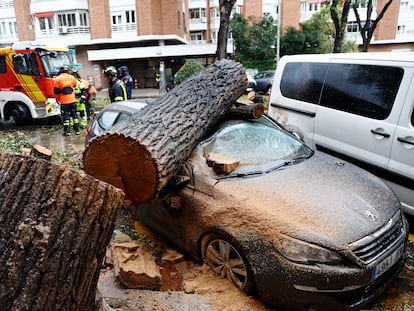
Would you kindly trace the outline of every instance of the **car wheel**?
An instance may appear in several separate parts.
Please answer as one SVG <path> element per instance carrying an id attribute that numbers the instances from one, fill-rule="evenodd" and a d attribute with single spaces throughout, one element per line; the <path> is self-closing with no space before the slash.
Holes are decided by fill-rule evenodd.
<path id="1" fill-rule="evenodd" d="M 204 262 L 210 266 L 211 266 L 213 271 L 223 278 L 227 278 L 229 280 L 238 288 L 244 292 L 249 294 L 252 290 L 253 286 L 252 277 L 252 273 L 247 261 L 237 247 L 227 240 L 217 237 L 210 238 L 205 244 L 203 258 Z"/>

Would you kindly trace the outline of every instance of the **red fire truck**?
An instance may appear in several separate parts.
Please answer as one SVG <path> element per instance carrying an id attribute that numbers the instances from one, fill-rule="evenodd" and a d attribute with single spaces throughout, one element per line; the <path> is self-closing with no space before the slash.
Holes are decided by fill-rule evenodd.
<path id="1" fill-rule="evenodd" d="M 0 119 L 7 121 L 12 118 L 16 124 L 20 125 L 28 123 L 33 119 L 60 118 L 60 107 L 54 97 L 53 79 L 57 76 L 61 67 L 66 65 L 73 68 L 73 61 L 68 48 L 64 47 L 52 47 L 36 42 L 28 41 L 26 42 L 18 42 L 9 47 L 0 48 Z"/>

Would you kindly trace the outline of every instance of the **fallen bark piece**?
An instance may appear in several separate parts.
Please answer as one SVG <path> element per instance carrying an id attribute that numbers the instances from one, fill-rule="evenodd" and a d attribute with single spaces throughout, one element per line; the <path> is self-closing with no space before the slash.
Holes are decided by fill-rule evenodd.
<path id="1" fill-rule="evenodd" d="M 247 86 L 247 77 L 244 69 L 241 64 L 230 60 L 220 60 L 209 66 L 199 73 L 191 77 L 135 114 L 129 119 L 119 123 L 110 129 L 102 136 L 92 139 L 85 150 L 83 158 L 84 170 L 89 174 L 97 178 L 110 183 L 124 190 L 128 199 L 140 203 L 145 202 L 157 196 L 159 192 L 179 170 L 194 148 L 203 137 L 225 114 L 242 94 Z"/>
<path id="2" fill-rule="evenodd" d="M 207 165 L 213 168 L 215 172 L 219 174 L 226 173 L 226 174 L 231 172 L 237 168 L 240 164 L 240 160 L 230 157 L 231 156 L 215 153 L 210 153 L 206 154 L 203 155 L 206 159 Z"/>
<path id="3" fill-rule="evenodd" d="M 172 249 L 167 249 L 162 256 L 161 260 L 164 261 L 169 261 L 175 263 L 182 262 L 184 259 L 184 255 L 183 255 Z"/>
<path id="4" fill-rule="evenodd" d="M 118 212 L 122 205 L 124 194 L 121 190 L 100 181 L 85 173 L 29 156 L 5 153 L 0 153 L 0 295 L 1 310 L 42 310 L 46 311 L 63 310 L 96 310 L 95 297 L 97 284 L 100 272 L 100 266 L 112 233 Z"/>
<path id="5" fill-rule="evenodd" d="M 54 152 L 40 145 L 34 145 L 31 150 L 30 153 L 30 155 L 35 157 L 38 158 L 50 161 L 52 157 L 53 153 Z"/>
<path id="6" fill-rule="evenodd" d="M 162 282 L 161 274 L 153 256 L 147 248 L 144 242 L 130 240 L 132 241 L 116 242 L 112 242 L 110 247 L 112 255 L 112 259 L 114 266 L 115 275 L 120 281 L 124 285 L 128 288 L 139 289 L 151 289 L 156 290 L 160 289 Z"/>

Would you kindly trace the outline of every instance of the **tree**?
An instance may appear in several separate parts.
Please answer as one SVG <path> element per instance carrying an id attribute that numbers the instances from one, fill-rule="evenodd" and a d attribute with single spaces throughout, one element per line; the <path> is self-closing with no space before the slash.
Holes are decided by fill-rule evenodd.
<path id="1" fill-rule="evenodd" d="M 229 28 L 229 24 L 231 12 L 236 0 L 219 0 L 220 10 L 220 25 L 218 35 L 218 39 L 217 46 L 216 55 L 218 59 L 222 59 L 226 58 L 227 45 Z"/>
<path id="2" fill-rule="evenodd" d="M 205 135 L 226 113 L 243 93 L 247 86 L 247 78 L 245 70 L 241 64 L 228 59 L 219 60 L 205 68 L 202 72 L 196 74 L 187 79 L 179 85 L 136 113 L 127 120 L 118 123 L 102 135 L 90 141 L 85 151 L 83 160 L 85 172 L 103 181 L 110 183 L 124 191 L 128 200 L 132 200 L 136 203 L 142 203 L 150 200 L 157 196 L 164 187 L 182 185 L 185 181 L 176 176 L 193 149 Z"/>
<path id="3" fill-rule="evenodd" d="M 196 73 L 201 71 L 205 68 L 203 66 L 194 60 L 190 59 L 186 60 L 184 65 L 180 68 L 176 75 L 175 80 L 175 85 L 178 85 L 188 78 L 195 74 Z"/>
<path id="4" fill-rule="evenodd" d="M 314 14 L 310 19 L 300 24 L 302 30 L 298 30 L 292 27 L 288 28 L 285 34 L 281 39 L 281 55 L 289 55 L 303 53 L 327 53 L 332 52 L 334 43 L 335 32 L 335 28 L 330 17 L 329 6 L 323 6 L 319 12 Z M 346 40 L 343 44 L 341 51 L 356 51 L 358 47 L 353 43 Z"/>
<path id="5" fill-rule="evenodd" d="M 373 5 L 372 0 L 368 0 L 367 5 L 367 12 L 365 22 L 363 26 L 358 10 L 358 8 L 361 3 L 365 3 L 365 1 L 355 1 L 353 4 L 353 10 L 356 17 L 363 43 L 362 46 L 362 51 L 367 52 L 371 40 L 378 23 L 383 17 L 385 13 L 391 4 L 393 0 L 388 0 L 375 20 L 372 20 L 371 17 L 373 9 Z"/>
<path id="6" fill-rule="evenodd" d="M 335 27 L 335 32 L 333 52 L 336 53 L 340 53 L 344 42 L 345 35 L 348 18 L 351 2 L 353 0 L 333 0 L 331 4 L 330 9 L 331 17 Z M 343 1 L 343 5 L 342 10 L 338 7 Z"/>
<path id="7" fill-rule="evenodd" d="M 305 35 L 300 31 L 293 27 L 288 27 L 285 34 L 281 37 L 280 44 L 281 55 L 291 55 L 303 53 L 305 45 Z"/>
<path id="8" fill-rule="evenodd" d="M 312 15 L 312 17 L 306 21 L 300 24 L 302 31 L 305 36 L 305 42 L 304 53 L 327 53 L 332 51 L 335 31 L 335 28 L 330 17 L 329 7 L 325 6 L 322 6 L 320 11 Z"/>
<path id="9" fill-rule="evenodd" d="M 0 257 L 0 310 L 42 310 L 46 311 L 63 310 L 79 311 L 99 309 L 95 302 L 96 290 L 102 262 L 106 252 L 106 247 L 111 237 L 117 216 L 124 202 L 124 193 L 117 188 L 97 180 L 81 171 L 75 170 L 33 157 L 2 152 L 0 156 L 0 241 L 1 248 Z"/>
<path id="10" fill-rule="evenodd" d="M 260 20 L 250 16 L 248 20 L 239 14 L 234 14 L 232 19 L 230 25 L 235 46 L 235 59 L 243 64 L 245 68 L 256 68 L 260 70 L 273 69 L 275 68 L 275 43 L 276 27 L 272 16 L 265 14 Z"/>

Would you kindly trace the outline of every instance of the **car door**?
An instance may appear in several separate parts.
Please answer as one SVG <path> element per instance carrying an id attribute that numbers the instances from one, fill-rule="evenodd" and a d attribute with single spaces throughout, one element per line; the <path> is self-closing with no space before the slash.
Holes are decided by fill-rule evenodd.
<path id="1" fill-rule="evenodd" d="M 388 167 L 391 172 L 398 176 L 399 186 L 393 185 L 393 188 L 405 208 L 410 208 L 412 212 L 410 213 L 414 215 L 414 144 L 414 69 L 413 69 L 411 81 L 411 86 L 408 91 L 404 107 L 403 106 L 392 144 L 392 148 Z"/>
<path id="2" fill-rule="evenodd" d="M 362 162 L 364 168 L 370 168 L 374 170 L 387 168 L 393 140 L 400 111 L 399 105 L 402 101 L 403 94 L 398 93 L 404 72 L 401 67 L 381 66 L 362 64 L 354 64 L 337 62 L 330 64 L 322 92 L 319 106 L 315 121 L 314 142 L 317 149 L 331 153 L 348 160 Z"/>

